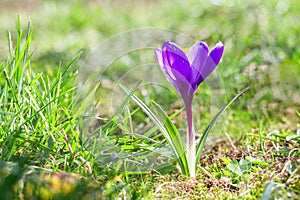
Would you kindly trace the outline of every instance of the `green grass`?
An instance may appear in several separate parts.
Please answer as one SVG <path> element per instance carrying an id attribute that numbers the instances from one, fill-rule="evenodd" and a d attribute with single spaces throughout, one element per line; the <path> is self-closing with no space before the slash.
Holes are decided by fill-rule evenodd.
<path id="1" fill-rule="evenodd" d="M 120 3 L 100 4 L 93 2 L 85 4 L 80 1 L 44 1 L 28 10 L 14 10 L 9 1 L 2 2 L 0 10 L 7 7 L 0 15 L 0 60 L 0 199 L 113 199 L 118 198 L 143 199 L 171 198 L 188 199 L 280 199 L 300 199 L 300 141 L 299 78 L 300 74 L 299 19 L 300 2 L 294 1 L 218 1 L 227 3 L 217 5 L 204 1 L 189 0 L 168 2 L 162 1 L 129 1 L 120 7 Z M 218 68 L 222 88 L 212 89 L 216 77 L 210 77 L 207 82 L 199 87 L 194 103 L 197 133 L 202 133 L 218 110 L 241 90 L 249 86 L 250 90 L 232 105 L 212 130 L 198 166 L 197 180 L 190 180 L 181 174 L 173 159 L 163 135 L 144 112 L 124 93 L 119 93 L 115 100 L 110 96 L 118 80 L 133 66 L 155 63 L 153 48 L 128 53 L 113 62 L 96 87 L 88 92 L 78 93 L 77 81 L 82 64 L 96 45 L 115 34 L 140 27 L 157 27 L 174 30 L 187 35 L 194 40 L 204 40 L 211 46 L 220 40 L 225 44 L 225 54 Z M 134 94 L 153 109 L 152 100 L 160 104 L 167 112 L 180 133 L 185 132 L 182 105 L 174 89 L 146 83 L 143 87 L 131 87 Z M 96 113 L 90 115 L 84 111 L 90 106 L 96 106 Z M 112 100 L 121 102 L 112 113 L 110 106 Z M 17 20 L 18 11 L 22 13 L 21 20 Z M 160 40 L 149 46 L 160 46 Z M 134 80 L 138 80 L 139 74 L 134 74 Z M 31 15 L 29 24 L 27 15 Z"/>

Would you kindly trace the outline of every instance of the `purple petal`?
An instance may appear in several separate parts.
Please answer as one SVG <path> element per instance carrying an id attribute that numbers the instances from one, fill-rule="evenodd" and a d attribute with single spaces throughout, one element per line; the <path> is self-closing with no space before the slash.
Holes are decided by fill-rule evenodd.
<path id="1" fill-rule="evenodd" d="M 164 65 L 162 59 L 162 52 L 160 48 L 156 48 L 155 51 L 156 61 L 157 59 L 158 64 L 162 67 Z"/>
<path id="2" fill-rule="evenodd" d="M 186 79 L 186 80 L 190 81 L 192 80 L 191 67 L 187 57 L 185 54 L 178 45 L 169 41 L 168 41 L 164 43 L 162 47 L 162 60 L 166 68 L 167 67 L 172 68 L 173 73 L 175 71 L 176 71 L 183 75 Z"/>
<path id="3" fill-rule="evenodd" d="M 178 64 L 175 63 L 177 63 L 176 59 L 171 63 L 169 63 L 173 60 L 165 62 L 164 63 L 162 49 L 156 47 L 155 52 L 156 59 L 159 64 L 161 68 L 164 72 L 167 78 L 174 86 L 179 93 L 186 102 L 190 102 L 192 100 L 194 93 L 195 95 L 195 90 L 192 86 L 189 80 L 186 79 L 185 75 L 183 75 L 175 66 L 175 69 L 171 67 Z M 174 57 L 173 54 L 171 59 L 175 58 Z M 184 55 L 180 54 L 182 55 L 180 56 L 186 56 Z M 172 64 L 172 66 L 169 65 Z"/>
<path id="4" fill-rule="evenodd" d="M 220 42 L 218 43 L 217 43 L 213 50 L 210 53 L 207 59 L 203 69 L 200 74 L 201 74 L 197 81 L 199 84 L 215 69 L 220 60 L 222 56 L 224 51 L 224 47 L 222 43 Z"/>
<path id="5" fill-rule="evenodd" d="M 224 48 L 223 44 L 220 42 L 219 41 L 210 53 L 209 58 L 210 56 L 213 61 L 214 61 L 214 62 L 216 66 L 219 62 L 223 54 Z"/>
<path id="6" fill-rule="evenodd" d="M 155 55 L 158 62 L 161 68 L 164 72 L 169 80 L 169 81 L 173 83 L 176 79 L 176 78 L 173 74 L 172 69 L 171 71 L 171 67 L 165 65 L 163 61 L 162 54 L 162 50 L 160 48 L 156 48 L 155 51 Z"/>
<path id="7" fill-rule="evenodd" d="M 192 71 L 193 77 L 194 77 L 192 82 L 191 84 L 193 89 L 196 90 L 197 90 L 197 89 L 199 85 L 202 81 L 200 83 L 199 80 L 201 78 L 201 74 L 197 69 L 193 68 L 192 67 Z"/>
<path id="8" fill-rule="evenodd" d="M 202 42 L 200 42 L 194 45 L 188 50 L 187 55 L 192 67 L 193 67 L 200 72 L 201 72 L 208 56 L 208 53 L 209 49 L 206 43 Z"/>
<path id="9" fill-rule="evenodd" d="M 172 72 L 176 78 L 176 80 L 171 82 L 175 87 L 176 89 L 179 93 L 185 102 L 191 102 L 195 93 L 197 88 L 194 88 L 190 82 L 182 74 L 177 71 L 172 69 Z"/>
<path id="10" fill-rule="evenodd" d="M 201 82 L 199 82 L 199 79 L 202 71 L 205 65 L 208 55 L 209 48 L 205 42 L 199 42 L 192 46 L 187 53 L 190 63 L 192 63 L 192 67 L 193 81 L 192 86 L 195 90 Z"/>

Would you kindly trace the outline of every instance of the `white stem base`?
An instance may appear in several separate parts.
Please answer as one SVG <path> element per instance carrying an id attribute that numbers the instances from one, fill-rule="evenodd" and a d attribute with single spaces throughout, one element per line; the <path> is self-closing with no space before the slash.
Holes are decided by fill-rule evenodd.
<path id="1" fill-rule="evenodd" d="M 188 137 L 187 140 L 187 158 L 188 164 L 190 175 L 191 178 L 195 178 L 196 168 L 196 149 L 195 136 L 193 133 L 193 137 L 191 138 Z M 194 132 L 194 128 L 192 129 L 193 131 Z"/>

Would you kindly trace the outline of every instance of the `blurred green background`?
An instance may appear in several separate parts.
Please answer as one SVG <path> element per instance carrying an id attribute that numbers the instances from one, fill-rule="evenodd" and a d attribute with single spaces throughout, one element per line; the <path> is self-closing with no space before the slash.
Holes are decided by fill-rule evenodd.
<path id="1" fill-rule="evenodd" d="M 29 0 L 22 1 L 12 0 L 13 1 L 4 0 L 0 1 L 0 44 L 2 48 L 0 56 L 2 60 L 6 58 L 7 40 L 7 30 L 15 31 L 17 15 L 19 15 L 25 28 L 29 19 L 33 23 L 33 40 L 31 48 L 34 60 L 43 68 L 51 71 L 54 66 L 61 62 L 64 64 L 81 50 L 87 53 L 98 44 L 112 35 L 135 28 L 148 27 L 156 27 L 174 30 L 185 34 L 197 40 L 204 40 L 211 46 L 220 40 L 225 44 L 226 49 L 222 65 L 219 69 L 227 89 L 241 89 L 248 85 L 256 88 L 252 98 L 253 104 L 260 103 L 265 100 L 275 102 L 270 106 L 276 107 L 277 103 L 289 106 L 299 105 L 299 78 L 300 73 L 299 60 L 299 38 L 300 16 L 299 12 L 300 2 L 295 0 L 280 0 L 268 1 L 256 0 L 252 1 L 232 0 L 213 0 L 209 1 L 193 0 L 158 1 L 154 0 L 144 1 L 120 0 L 59 1 L 51 0 L 47 1 Z"/>

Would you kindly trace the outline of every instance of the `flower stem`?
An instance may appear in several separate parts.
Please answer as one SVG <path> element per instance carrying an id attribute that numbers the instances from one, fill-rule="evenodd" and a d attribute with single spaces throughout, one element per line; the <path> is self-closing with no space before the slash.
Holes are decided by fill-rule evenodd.
<path id="1" fill-rule="evenodd" d="M 195 137 L 195 133 L 193 124 L 192 107 L 191 103 L 187 103 L 185 104 L 187 119 L 188 124 L 187 131 L 187 158 L 190 176 L 191 178 L 195 178 L 195 169 L 196 163 L 195 165 L 196 157 L 196 148 Z"/>

